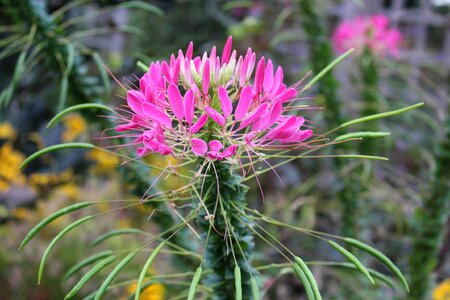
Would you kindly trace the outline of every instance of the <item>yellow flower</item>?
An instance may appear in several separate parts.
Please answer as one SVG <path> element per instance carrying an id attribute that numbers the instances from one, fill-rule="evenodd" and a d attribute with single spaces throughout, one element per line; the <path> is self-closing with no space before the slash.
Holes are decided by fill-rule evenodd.
<path id="1" fill-rule="evenodd" d="M 14 208 L 16 209 L 12 210 L 11 215 L 16 218 L 20 220 L 24 220 L 30 217 L 30 211 L 26 208 L 20 207 L 18 208 Z"/>
<path id="2" fill-rule="evenodd" d="M 434 290 L 433 293 L 433 300 L 450 300 L 450 278 L 448 278 L 437 286 Z"/>
<path id="3" fill-rule="evenodd" d="M 151 169 L 151 174 L 156 177 L 160 174 L 162 169 L 166 168 L 169 165 L 174 172 L 183 173 L 187 172 L 185 167 L 177 167 L 178 162 L 177 159 L 171 156 L 163 156 L 156 154 L 152 154 L 145 157 L 145 161 L 151 166 L 154 166 Z M 169 174 L 171 175 L 164 175 L 159 179 L 159 183 L 158 185 L 161 191 L 167 191 L 179 189 L 187 184 L 186 180 L 180 176 L 179 176 L 174 173 Z"/>
<path id="4" fill-rule="evenodd" d="M 165 292 L 165 288 L 162 284 L 156 283 L 151 285 L 150 285 L 144 289 L 140 295 L 139 300 L 163 300 L 164 298 Z M 128 286 L 128 291 L 130 295 L 134 295 L 137 285 L 136 283 L 135 283 Z"/>
<path id="5" fill-rule="evenodd" d="M 86 154 L 87 158 L 95 162 L 95 164 L 92 169 L 96 173 L 110 174 L 110 172 L 115 170 L 118 165 L 120 164 L 120 160 L 118 156 L 112 154 L 102 150 L 98 149 L 93 149 Z"/>
<path id="6" fill-rule="evenodd" d="M 20 165 L 24 159 L 24 156 L 20 152 L 16 151 L 10 143 L 5 143 L 0 149 L 0 191 L 4 191 L 8 189 L 11 184 L 23 185 L 25 181 L 25 177 L 22 173 L 20 169 Z"/>
<path id="7" fill-rule="evenodd" d="M 13 126 L 9 123 L 0 123 L 0 139 L 13 140 L 15 140 L 17 136 L 17 134 Z"/>
<path id="8" fill-rule="evenodd" d="M 77 185 L 72 182 L 68 182 L 59 186 L 55 189 L 55 193 L 58 194 L 60 194 L 67 197 L 69 199 L 74 200 L 78 198 L 79 194 L 79 190 L 77 186 Z"/>
<path id="9" fill-rule="evenodd" d="M 63 123 L 66 129 L 62 136 L 62 140 L 65 142 L 73 141 L 77 138 L 82 135 L 82 134 L 86 129 L 86 123 L 82 117 L 80 115 L 76 114 L 71 114 L 63 118 Z"/>

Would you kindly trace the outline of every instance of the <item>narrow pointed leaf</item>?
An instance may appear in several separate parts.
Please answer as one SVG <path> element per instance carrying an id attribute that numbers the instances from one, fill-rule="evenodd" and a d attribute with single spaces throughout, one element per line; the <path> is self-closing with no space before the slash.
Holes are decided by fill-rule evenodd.
<path id="1" fill-rule="evenodd" d="M 297 276 L 304 287 L 305 291 L 307 295 L 308 300 L 315 300 L 315 297 L 310 283 L 306 276 L 305 272 L 295 263 L 293 263 L 292 266 L 294 272 Z"/>
<path id="2" fill-rule="evenodd" d="M 424 102 L 421 102 L 401 109 L 391 111 L 372 115 L 364 117 L 349 121 L 341 125 L 340 128 L 344 128 L 353 125 L 361 123 L 379 119 L 396 115 L 415 109 L 424 105 Z"/>
<path id="3" fill-rule="evenodd" d="M 83 260 L 72 267 L 66 272 L 62 280 L 66 280 L 79 271 L 84 267 L 89 265 L 99 260 L 107 257 L 112 255 L 114 253 L 110 250 L 106 250 L 108 251 L 103 251 L 93 255 Z"/>
<path id="4" fill-rule="evenodd" d="M 26 167 L 30 162 L 43 155 L 49 153 L 65 149 L 91 149 L 95 147 L 93 144 L 85 143 L 79 143 L 75 142 L 73 143 L 69 143 L 59 144 L 47 147 L 36 152 L 31 155 L 24 160 L 20 166 L 20 170 Z"/>
<path id="5" fill-rule="evenodd" d="M 356 268 L 362 272 L 372 284 L 376 284 L 373 278 L 370 274 L 366 267 L 351 253 L 347 250 L 335 242 L 331 240 L 328 240 L 328 243 L 335 249 L 348 259 L 347 260 L 354 264 Z"/>
<path id="6" fill-rule="evenodd" d="M 104 241 L 114 236 L 120 235 L 131 234 L 143 234 L 145 233 L 141 230 L 133 228 L 126 228 L 128 229 L 124 229 L 112 230 L 98 237 L 91 242 L 91 247 L 94 247 L 98 245 Z"/>
<path id="7" fill-rule="evenodd" d="M 188 300 L 194 300 L 195 295 L 198 284 L 201 278 L 202 269 L 203 268 L 199 267 L 197 268 L 191 283 L 190 286 L 188 294 Z"/>
<path id="8" fill-rule="evenodd" d="M 364 251 L 370 254 L 379 260 L 388 268 L 392 271 L 401 282 L 404 288 L 408 293 L 410 291 L 409 286 L 406 279 L 402 273 L 394 263 L 385 255 L 376 249 L 366 244 L 354 239 L 350 238 L 344 238 L 344 241 L 351 245 Z"/>
<path id="9" fill-rule="evenodd" d="M 111 256 L 109 257 L 104 259 L 97 264 L 84 275 L 72 289 L 65 297 L 64 299 L 70 299 L 75 296 L 88 281 L 99 272 L 108 265 L 113 262 L 116 258 L 116 256 Z"/>
<path id="10" fill-rule="evenodd" d="M 250 280 L 251 287 L 253 300 L 260 300 L 259 289 L 256 281 L 255 278 L 252 277 Z"/>
<path id="11" fill-rule="evenodd" d="M 357 138 L 370 138 L 385 137 L 390 135 L 390 132 L 354 132 L 352 133 L 344 134 L 337 137 L 334 141 L 337 142 L 350 139 Z"/>
<path id="12" fill-rule="evenodd" d="M 234 269 L 235 285 L 235 299 L 238 300 L 242 300 L 242 289 L 241 276 L 241 272 L 240 267 L 236 265 Z"/>
<path id="13" fill-rule="evenodd" d="M 167 241 L 164 241 L 158 245 L 151 254 L 144 266 L 141 272 L 137 283 L 137 287 L 135 292 L 135 296 L 134 298 L 135 300 L 139 300 L 142 287 L 142 284 L 148 269 L 156 257 L 159 252 L 161 251 L 164 246 L 166 242 Z"/>
<path id="14" fill-rule="evenodd" d="M 95 300 L 100 300 L 113 280 L 124 267 L 134 258 L 137 253 L 138 252 L 133 252 L 129 254 L 119 262 L 104 281 L 100 287 L 94 299 Z"/>
<path id="15" fill-rule="evenodd" d="M 322 298 L 316 281 L 313 274 L 312 273 L 304 261 L 299 257 L 295 256 L 294 258 L 297 264 L 303 272 L 305 275 L 310 284 L 314 297 L 315 300 L 321 300 Z"/>
<path id="16" fill-rule="evenodd" d="M 72 223 L 68 226 L 63 229 L 50 243 L 44 253 L 41 259 L 38 272 L 38 284 L 40 283 L 43 273 L 46 260 L 48 256 L 52 250 L 59 240 L 63 237 L 70 231 L 76 227 L 89 220 L 95 217 L 93 216 L 87 216 L 83 218 Z"/>
<path id="17" fill-rule="evenodd" d="M 118 7 L 130 9 L 137 9 L 153 13 L 159 16 L 163 16 L 165 12 L 158 7 L 154 5 L 141 1 L 127 1 L 122 3 L 118 6 Z"/>
<path id="18" fill-rule="evenodd" d="M 91 202 L 82 202 L 69 206 L 57 211 L 40 222 L 34 227 L 32 228 L 21 243 L 18 249 L 21 250 L 38 232 L 51 222 L 59 217 L 80 209 L 84 208 L 93 204 L 95 204 Z"/>
<path id="19" fill-rule="evenodd" d="M 67 108 L 60 112 L 51 119 L 47 125 L 47 129 L 54 125 L 64 116 L 71 112 L 84 109 L 96 109 L 105 110 L 114 113 L 114 110 L 108 106 L 96 103 L 84 103 L 86 104 L 81 104 L 72 106 Z"/>

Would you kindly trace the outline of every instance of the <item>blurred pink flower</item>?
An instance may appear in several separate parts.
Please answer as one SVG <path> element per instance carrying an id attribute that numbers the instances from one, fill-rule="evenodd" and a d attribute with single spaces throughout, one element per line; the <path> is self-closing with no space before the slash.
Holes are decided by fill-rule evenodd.
<path id="1" fill-rule="evenodd" d="M 366 18 L 358 17 L 350 21 L 345 21 L 338 25 L 332 36 L 332 40 L 335 47 L 339 52 L 344 52 L 352 48 L 354 48 L 357 53 L 362 53 L 365 47 L 367 47 L 377 55 L 382 56 L 389 54 L 395 57 L 398 57 L 400 44 L 402 43 L 403 37 L 399 30 L 395 28 L 389 28 L 389 19 L 383 15 L 374 15 Z"/>
<path id="2" fill-rule="evenodd" d="M 185 53 L 180 50 L 176 58 L 173 54 L 168 61 L 150 63 L 149 70 L 139 80 L 139 86 L 127 91 L 125 114 L 120 116 L 120 121 L 116 128 L 117 132 L 124 132 L 123 137 L 133 138 L 132 144 L 137 146 L 137 155 L 141 156 L 156 152 L 162 155 L 171 155 L 180 158 L 201 156 L 211 161 L 229 160 L 234 157 L 238 158 L 242 155 L 254 155 L 265 149 L 294 148 L 305 146 L 303 141 L 312 136 L 311 129 L 301 129 L 305 121 L 303 117 L 286 114 L 296 109 L 292 102 L 298 101 L 296 87 L 288 87 L 283 82 L 283 68 L 277 67 L 275 71 L 272 61 L 263 57 L 256 64 L 256 54 L 249 48 L 245 55 L 237 57 L 236 51 L 232 49 L 232 37 L 228 38 L 220 58 L 217 54 L 214 46 L 209 54 L 205 52 L 202 56 L 193 57 L 193 44 L 190 43 Z"/>

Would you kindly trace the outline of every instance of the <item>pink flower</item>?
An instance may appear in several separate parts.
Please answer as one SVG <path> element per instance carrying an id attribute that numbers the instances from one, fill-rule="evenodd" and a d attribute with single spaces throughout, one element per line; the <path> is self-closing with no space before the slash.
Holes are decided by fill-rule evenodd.
<path id="1" fill-rule="evenodd" d="M 374 15 L 366 18 L 358 17 L 350 21 L 345 21 L 338 25 L 332 36 L 332 40 L 335 47 L 339 52 L 344 52 L 354 47 L 356 51 L 360 53 L 367 47 L 376 54 L 380 56 L 384 56 L 388 54 L 398 58 L 400 45 L 403 41 L 403 37 L 399 30 L 395 28 L 389 29 L 389 19 L 383 15 Z"/>
<path id="2" fill-rule="evenodd" d="M 177 57 L 172 55 L 169 62 L 164 61 L 151 63 L 148 71 L 139 79 L 139 87 L 127 91 L 126 108 L 127 114 L 120 117 L 120 123 L 116 128 L 118 132 L 126 132 L 123 137 L 134 137 L 133 144 L 137 146 L 137 156 L 158 152 L 162 155 L 172 155 L 180 159 L 202 157 L 209 161 L 218 161 L 227 160 L 231 162 L 250 153 L 255 154 L 268 150 L 305 147 L 304 141 L 311 137 L 312 131 L 304 128 L 304 117 L 287 114 L 287 109 L 293 101 L 298 101 L 296 88 L 287 86 L 283 81 L 283 68 L 274 66 L 272 60 L 261 57 L 256 64 L 256 54 L 249 48 L 245 55 L 237 57 L 236 51 L 232 49 L 232 38 L 229 37 L 220 57 L 213 46 L 212 51 L 201 56 L 193 56 L 193 44 L 190 43 L 185 54 L 180 50 Z"/>

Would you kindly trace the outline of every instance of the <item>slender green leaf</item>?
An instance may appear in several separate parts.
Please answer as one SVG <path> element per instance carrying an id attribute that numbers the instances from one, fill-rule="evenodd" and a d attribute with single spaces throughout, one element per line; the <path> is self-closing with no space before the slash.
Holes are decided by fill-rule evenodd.
<path id="1" fill-rule="evenodd" d="M 402 273 L 392 261 L 385 255 L 376 249 L 366 244 L 354 239 L 350 238 L 344 238 L 344 241 L 351 245 L 364 251 L 370 254 L 382 262 L 388 269 L 392 271 L 401 282 L 405 290 L 409 293 L 409 286 L 406 279 Z"/>
<path id="2" fill-rule="evenodd" d="M 313 274 L 312 273 L 304 261 L 299 257 L 295 256 L 294 258 L 297 264 L 303 272 L 307 278 L 310 284 L 312 291 L 314 295 L 314 299 L 318 300 L 322 299 L 318 286 Z"/>
<path id="3" fill-rule="evenodd" d="M 58 111 L 62 111 L 65 106 L 67 101 L 68 87 L 68 74 L 67 76 L 65 72 L 64 74 L 61 81 L 60 91 L 59 98 L 58 107 Z"/>
<path id="4" fill-rule="evenodd" d="M 195 295 L 197 287 L 199 283 L 201 277 L 202 271 L 202 267 L 199 267 L 197 268 L 191 283 L 190 286 L 188 294 L 188 300 L 194 300 Z"/>
<path id="5" fill-rule="evenodd" d="M 43 228 L 54 220 L 64 215 L 77 210 L 84 208 L 93 204 L 92 202 L 81 202 L 76 204 L 69 206 L 57 211 L 40 222 L 34 227 L 32 228 L 23 240 L 20 245 L 18 249 L 20 250 Z"/>
<path id="6" fill-rule="evenodd" d="M 396 115 L 415 109 L 424 105 L 424 104 L 425 103 L 421 102 L 404 108 L 391 111 L 372 115 L 364 117 L 349 121 L 338 127 L 343 128 L 353 125 L 378 119 L 379 119 Z"/>
<path id="7" fill-rule="evenodd" d="M 66 280 L 79 271 L 84 267 L 93 263 L 99 260 L 112 255 L 114 253 L 110 250 L 106 250 L 93 255 L 83 260 L 72 267 L 66 272 L 62 280 Z"/>
<path id="8" fill-rule="evenodd" d="M 357 138 L 370 138 L 385 137 L 390 135 L 390 132 L 354 132 L 352 133 L 344 134 L 337 137 L 334 141 L 337 142 L 350 139 Z"/>
<path id="9" fill-rule="evenodd" d="M 72 43 L 68 43 L 66 46 L 67 50 L 67 57 L 66 68 L 64 71 L 68 76 L 72 70 L 75 58 L 75 49 Z"/>
<path id="10" fill-rule="evenodd" d="M 116 266 L 104 281 L 100 287 L 94 299 L 95 300 L 100 300 L 113 280 L 118 274 L 135 256 L 137 252 L 133 252 L 129 254 L 119 262 Z"/>
<path id="11" fill-rule="evenodd" d="M 338 64 L 348 56 L 355 50 L 352 48 L 340 56 L 338 57 L 328 65 L 321 71 L 310 81 L 305 86 L 302 90 L 306 90 L 310 88 L 325 75 L 330 71 Z"/>
<path id="12" fill-rule="evenodd" d="M 94 145 L 87 143 L 79 143 L 76 142 L 72 143 L 68 143 L 53 145 L 40 150 L 34 153 L 25 159 L 20 166 L 20 170 L 26 167 L 30 162 L 36 159 L 45 154 L 60 150 L 67 149 L 73 149 L 77 148 L 86 149 L 91 149 L 95 147 Z"/>
<path id="13" fill-rule="evenodd" d="M 91 247 L 94 247 L 106 240 L 114 236 L 120 235 L 131 234 L 143 234 L 145 233 L 141 230 L 133 228 L 126 228 L 128 229 L 124 229 L 112 230 L 98 237 L 91 243 Z"/>
<path id="14" fill-rule="evenodd" d="M 259 289 L 256 281 L 255 278 L 252 277 L 250 280 L 251 288 L 252 292 L 252 296 L 253 300 L 260 300 L 259 291 Z"/>
<path id="15" fill-rule="evenodd" d="M 328 243 L 345 257 L 352 263 L 354 264 L 356 268 L 362 272 L 372 284 L 376 284 L 373 278 L 370 274 L 366 267 L 351 253 L 347 250 L 335 242 L 331 240 L 328 240 Z"/>
<path id="16" fill-rule="evenodd" d="M 137 61 L 137 65 L 142 71 L 147 72 L 149 71 L 149 69 L 148 65 L 147 65 L 141 61 L 139 61 L 141 60 Z"/>
<path id="17" fill-rule="evenodd" d="M 315 300 L 315 298 L 310 282 L 307 278 L 305 272 L 300 268 L 298 264 L 294 263 L 292 265 L 294 272 L 297 276 L 304 287 L 307 295 L 308 300 Z"/>
<path id="18" fill-rule="evenodd" d="M 100 271 L 105 267 L 111 263 L 117 258 L 114 255 L 104 259 L 97 264 L 84 275 L 72 289 L 65 297 L 64 299 L 69 299 L 75 296 L 88 281 Z"/>
<path id="19" fill-rule="evenodd" d="M 101 79 L 103 83 L 103 85 L 105 89 L 105 94 L 108 95 L 109 95 L 111 91 L 111 87 L 108 74 L 105 68 L 102 60 L 100 56 L 96 51 L 92 56 L 100 73 Z"/>
<path id="20" fill-rule="evenodd" d="M 47 128 L 49 128 L 54 125 L 64 116 L 71 112 L 84 109 L 96 109 L 105 110 L 114 113 L 113 109 L 105 105 L 96 103 L 87 103 L 85 104 L 80 104 L 69 107 L 60 112 L 52 118 L 48 124 L 47 123 Z"/>
<path id="21" fill-rule="evenodd" d="M 126 1 L 126 2 L 119 4 L 118 7 L 130 9 L 137 9 L 148 12 L 153 13 L 159 16 L 164 16 L 164 11 L 159 8 L 158 7 L 148 3 L 141 1 Z"/>
<path id="22" fill-rule="evenodd" d="M 147 271 L 153 261 L 157 255 L 165 245 L 166 241 L 164 241 L 158 245 L 151 254 L 144 266 L 141 272 L 137 283 L 137 287 L 135 292 L 135 296 L 134 298 L 135 300 L 139 300 L 139 298 L 141 291 L 143 281 L 145 277 Z"/>
<path id="23" fill-rule="evenodd" d="M 237 264 L 234 269 L 235 285 L 235 299 L 238 300 L 242 300 L 242 290 L 241 275 L 241 271 L 239 266 Z"/>
<path id="24" fill-rule="evenodd" d="M 59 240 L 63 237 L 70 231 L 76 227 L 89 220 L 95 217 L 93 216 L 87 216 L 83 218 L 72 223 L 68 226 L 63 229 L 50 243 L 46 249 L 41 259 L 39 267 L 38 276 L 38 284 L 41 284 L 40 283 L 44 269 L 45 263 L 48 256 L 52 250 Z"/>

